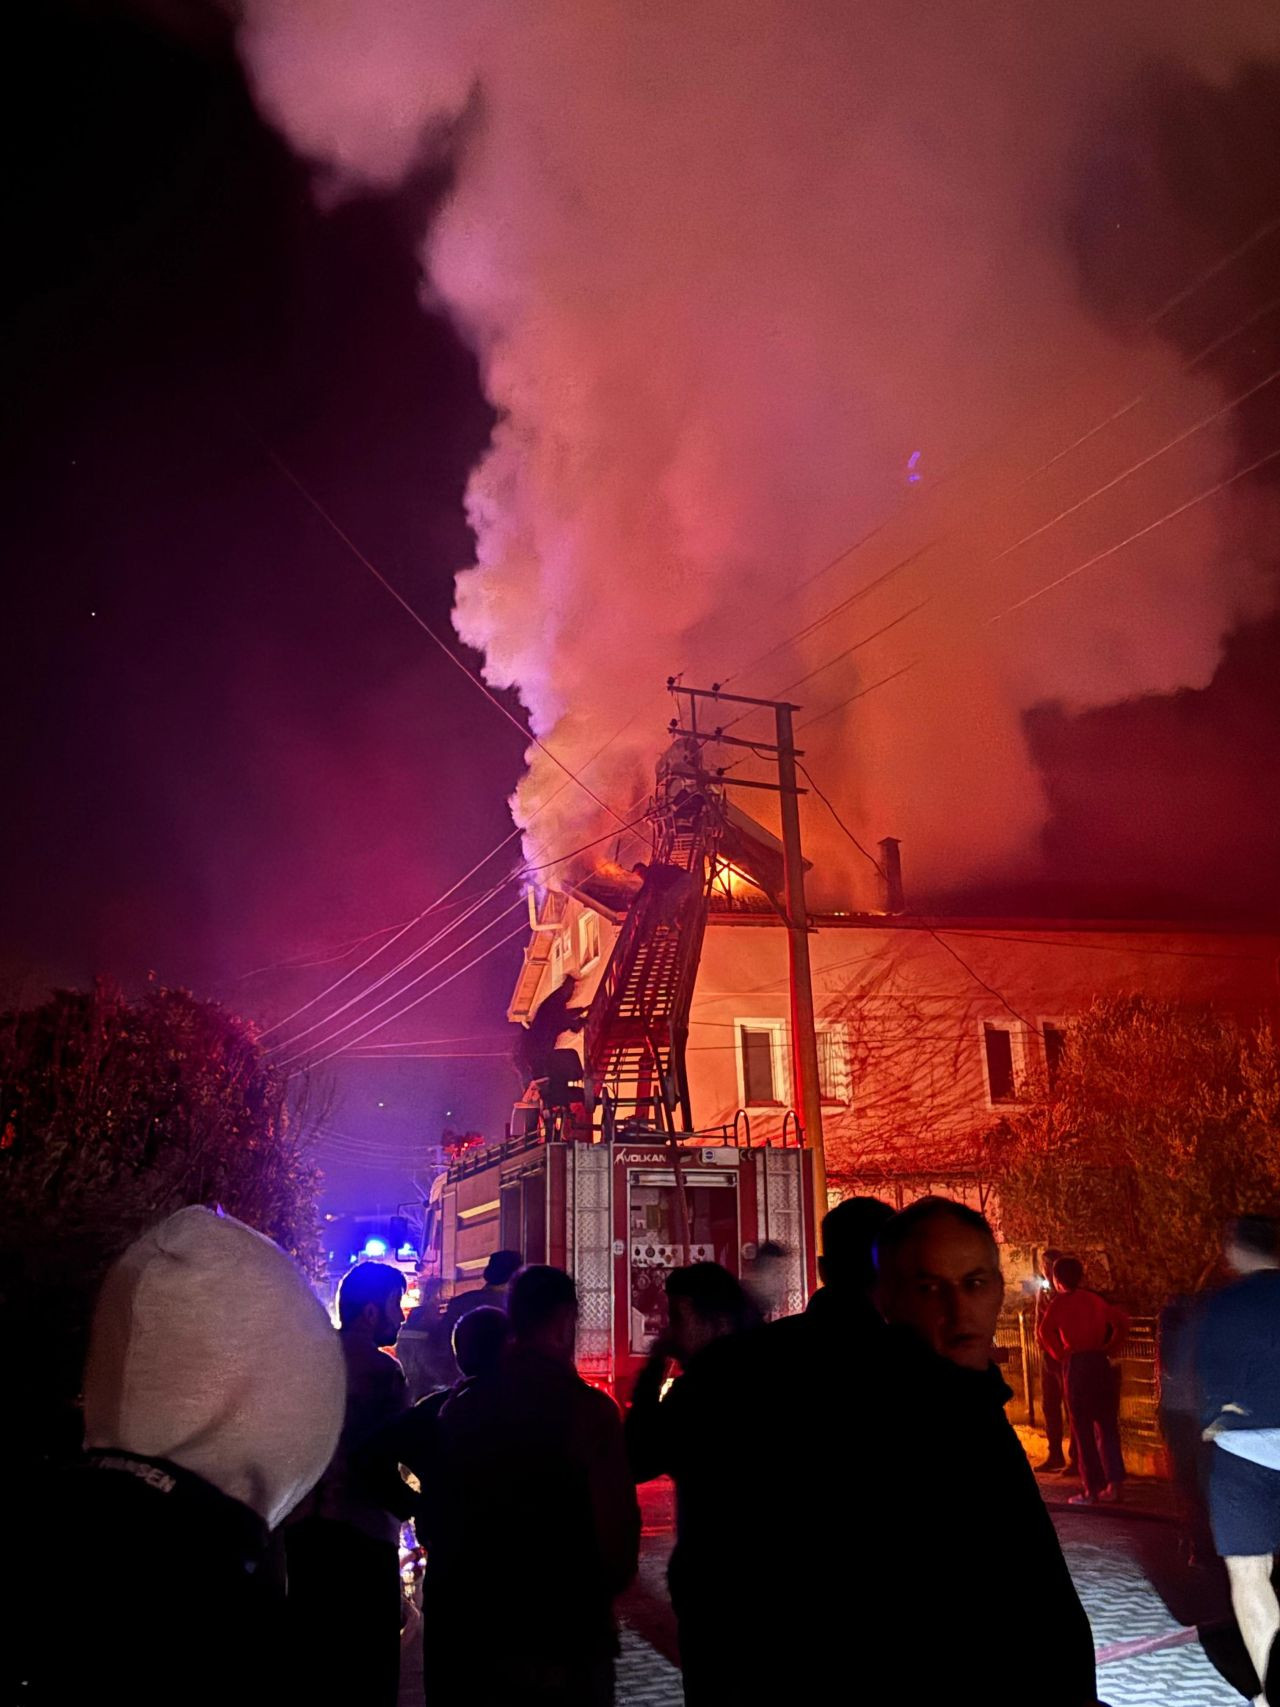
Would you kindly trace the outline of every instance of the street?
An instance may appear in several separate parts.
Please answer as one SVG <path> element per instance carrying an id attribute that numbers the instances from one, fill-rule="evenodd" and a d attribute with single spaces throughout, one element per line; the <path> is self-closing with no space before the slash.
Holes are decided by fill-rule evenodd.
<path id="1" fill-rule="evenodd" d="M 1236 1707 L 1245 1697 L 1216 1671 L 1195 1633 L 1196 1625 L 1207 1628 L 1209 1644 L 1229 1656 L 1233 1643 L 1223 1582 L 1216 1568 L 1188 1569 L 1180 1559 L 1177 1530 L 1167 1516 L 1168 1492 L 1161 1484 L 1135 1482 L 1129 1509 L 1072 1509 L 1065 1502 L 1073 1484 L 1042 1482 L 1069 1565 L 1092 1625 L 1099 1662 L 1099 1697 L 1111 1707 Z M 618 1671 L 617 1707 L 683 1707 L 674 1624 L 666 1594 L 665 1572 L 673 1541 L 671 1488 L 659 1482 L 641 1489 L 644 1526 L 639 1577 L 621 1603 L 621 1654 Z M 1034 1617 L 1034 1585 L 1021 1586 L 1012 1560 L 1010 1577 L 993 1609 L 992 1645 L 998 1656 L 1000 1622 L 1016 1617 Z M 421 1707 L 419 1656 L 410 1648 L 405 1655 L 400 1707 Z M 1028 1678 L 1019 1693 L 1031 1702 L 1037 1695 L 1036 1680 Z"/>

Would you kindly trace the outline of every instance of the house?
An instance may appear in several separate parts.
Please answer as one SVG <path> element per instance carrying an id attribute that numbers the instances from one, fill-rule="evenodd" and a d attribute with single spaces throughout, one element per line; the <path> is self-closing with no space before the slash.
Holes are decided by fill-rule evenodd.
<path id="1" fill-rule="evenodd" d="M 1280 932 L 1157 921 L 944 917 L 832 912 L 812 915 L 811 951 L 829 1195 L 869 1189 L 905 1201 L 933 1188 L 983 1203 L 989 1182 L 981 1139 L 1008 1109 L 1055 1075 L 1069 1021 L 1099 997 L 1138 993 L 1165 1000 L 1213 1003 L 1247 1023 L 1280 1013 Z M 686 1064 L 693 1123 L 700 1130 L 734 1126 L 755 1145 L 794 1135 L 797 1100 L 791 1066 L 787 937 L 779 913 L 742 870 L 723 862 L 716 871 L 689 1011 Z M 632 893 L 623 874 L 608 871 L 531 904 L 531 941 L 507 1018 L 523 1023 L 566 977 L 575 978 L 574 1004 L 588 1006 L 606 968 Z"/>

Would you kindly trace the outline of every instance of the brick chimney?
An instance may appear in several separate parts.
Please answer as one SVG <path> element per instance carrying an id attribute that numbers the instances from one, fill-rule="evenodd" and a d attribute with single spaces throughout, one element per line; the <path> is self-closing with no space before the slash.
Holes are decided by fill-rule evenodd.
<path id="1" fill-rule="evenodd" d="M 879 841 L 882 910 L 888 915 L 898 915 L 905 912 L 901 867 L 899 838 L 887 837 Z"/>

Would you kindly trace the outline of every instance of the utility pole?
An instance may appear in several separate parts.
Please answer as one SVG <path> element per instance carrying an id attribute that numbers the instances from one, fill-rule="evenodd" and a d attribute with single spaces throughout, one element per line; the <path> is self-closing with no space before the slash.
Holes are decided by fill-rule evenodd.
<path id="1" fill-rule="evenodd" d="M 819 1224 L 826 1211 L 826 1177 L 819 1062 L 818 1058 L 800 829 L 792 705 L 781 703 L 775 705 L 777 753 L 786 896 L 792 1046 L 796 1083 L 799 1088 L 802 1118 L 814 1158 L 815 1217 Z"/>
<path id="2" fill-rule="evenodd" d="M 793 714 L 799 708 L 789 703 L 721 693 L 717 685 L 708 690 L 684 687 L 671 678 L 667 685 L 675 696 L 689 698 L 688 727 L 673 719 L 670 733 L 708 743 L 745 747 L 759 754 L 772 753 L 777 763 L 778 782 L 773 784 L 721 776 L 723 786 L 762 789 L 779 794 L 784 862 L 784 894 L 781 907 L 788 937 L 793 1078 L 806 1140 L 812 1153 L 815 1214 L 819 1224 L 826 1211 L 826 1175 L 821 1096 L 798 803 L 802 790 L 797 785 L 796 759 L 804 755 L 795 748 Z M 724 733 L 720 728 L 698 728 L 697 701 L 708 700 L 774 711 L 776 744 L 748 741 Z"/>

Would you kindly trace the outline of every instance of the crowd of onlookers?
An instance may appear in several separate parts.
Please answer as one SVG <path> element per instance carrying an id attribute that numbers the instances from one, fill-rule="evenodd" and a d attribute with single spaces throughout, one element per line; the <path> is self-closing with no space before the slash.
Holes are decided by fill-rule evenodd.
<path id="1" fill-rule="evenodd" d="M 824 1218 L 819 1288 L 802 1314 L 782 1317 L 766 1260 L 745 1285 L 714 1262 L 673 1270 L 666 1281 L 668 1322 L 623 1410 L 576 1373 L 577 1292 L 568 1273 L 495 1252 L 480 1289 L 403 1315 L 401 1271 L 378 1261 L 357 1264 L 339 1287 L 337 1334 L 294 1265 L 268 1241 L 226 1216 L 189 1208 L 158 1224 L 115 1265 L 99 1299 L 84 1387 L 84 1451 L 76 1461 L 10 1466 L 20 1584 L 10 1601 L 12 1698 L 39 1707 L 97 1697 L 147 1703 L 396 1703 L 402 1626 L 401 1525 L 412 1518 L 425 1557 L 421 1618 L 427 1707 L 605 1707 L 614 1700 L 615 1600 L 638 1570 L 641 1482 L 669 1475 L 677 1501 L 669 1583 L 689 1707 L 818 1700 L 835 1687 L 851 1702 L 956 1701 L 1087 1707 L 1098 1700 L 1092 1636 L 1031 1466 L 1004 1412 L 1010 1394 L 991 1355 L 1005 1287 L 990 1225 L 964 1204 L 931 1197 L 897 1213 L 873 1199 L 847 1199 Z M 1260 1682 L 1280 1618 L 1269 1576 L 1280 1541 L 1280 1265 L 1273 1222 L 1234 1222 L 1226 1251 L 1237 1280 L 1186 1314 L 1179 1346 L 1197 1421 L 1195 1475 Z M 1051 1289 L 1035 1324 L 1044 1359 L 1050 1469 L 1062 1466 L 1066 1419 L 1086 1502 L 1118 1500 L 1123 1484 L 1113 1360 L 1127 1328 L 1122 1314 L 1087 1287 L 1077 1259 L 1046 1253 Z"/>

